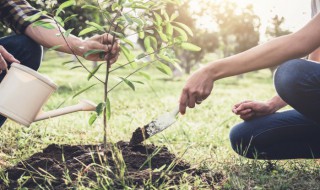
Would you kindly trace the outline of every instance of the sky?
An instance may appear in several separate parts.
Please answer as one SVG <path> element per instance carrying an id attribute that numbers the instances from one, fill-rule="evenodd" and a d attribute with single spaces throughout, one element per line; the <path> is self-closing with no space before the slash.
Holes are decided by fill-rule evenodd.
<path id="1" fill-rule="evenodd" d="M 295 31 L 302 27 L 310 20 L 311 16 L 311 0 L 233 0 L 242 6 L 249 3 L 253 5 L 256 14 L 260 16 L 262 24 L 265 25 L 267 24 L 269 19 L 275 15 L 283 16 L 286 20 L 285 27 L 293 31 Z"/>
<path id="2" fill-rule="evenodd" d="M 311 16 L 311 0 L 231 0 L 244 7 L 248 4 L 252 4 L 254 8 L 255 13 L 260 17 L 261 24 L 260 31 L 261 33 L 265 33 L 266 28 L 270 23 L 271 18 L 276 15 L 283 16 L 285 19 L 284 28 L 288 29 L 293 32 L 296 31 L 302 27 L 310 20 Z M 190 0 L 196 6 L 198 0 Z M 267 39 L 263 39 L 263 34 L 261 41 L 265 41 Z M 220 1 L 218 0 L 212 0 L 215 1 Z"/>

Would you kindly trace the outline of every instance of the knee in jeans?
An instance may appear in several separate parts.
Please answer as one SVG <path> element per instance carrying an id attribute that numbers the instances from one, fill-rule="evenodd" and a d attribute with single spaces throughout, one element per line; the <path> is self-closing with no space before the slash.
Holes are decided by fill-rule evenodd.
<path id="1" fill-rule="evenodd" d="M 246 124 L 244 123 L 240 123 L 232 128 L 229 135 L 231 145 L 233 150 L 238 154 L 245 157 L 250 158 L 254 158 L 254 152 L 255 152 L 251 143 L 252 143 L 252 136 L 244 130 L 246 128 Z"/>
<path id="2" fill-rule="evenodd" d="M 305 88 L 305 86 L 303 83 L 304 77 L 303 79 L 302 70 L 305 68 L 306 64 L 305 65 L 305 60 L 299 59 L 295 59 L 286 62 L 279 66 L 274 76 L 274 79 L 275 87 L 278 93 L 284 100 L 289 98 L 294 95 L 295 95 Z"/>

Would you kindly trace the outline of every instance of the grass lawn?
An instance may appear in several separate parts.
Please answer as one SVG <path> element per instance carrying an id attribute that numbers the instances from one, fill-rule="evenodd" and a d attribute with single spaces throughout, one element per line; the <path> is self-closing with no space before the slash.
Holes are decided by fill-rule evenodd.
<path id="1" fill-rule="evenodd" d="M 231 113 L 231 108 L 234 104 L 247 99 L 266 100 L 275 94 L 269 70 L 262 70 L 244 75 L 243 78 L 233 77 L 216 82 L 211 96 L 199 106 L 192 110 L 188 110 L 186 115 L 178 118 L 177 122 L 165 131 L 151 138 L 146 142 L 167 146 L 170 151 L 195 166 L 208 169 L 215 173 L 220 173 L 224 175 L 222 182 L 212 185 L 217 189 L 320 189 L 319 162 L 314 160 L 275 161 L 271 162 L 251 160 L 243 158 L 234 153 L 230 146 L 228 137 L 230 128 L 241 120 Z M 137 84 L 135 92 L 124 84 L 110 93 L 112 115 L 109 124 L 109 141 L 116 142 L 121 140 L 129 141 L 132 133 L 136 128 L 145 125 L 157 116 L 174 108 L 178 103 L 180 93 L 186 78 L 172 79 L 151 67 L 143 71 L 149 73 L 152 79 L 148 80 L 139 75 L 134 76 L 130 79 L 143 81 L 145 85 Z M 94 144 L 101 143 L 103 138 L 102 118 L 98 119 L 91 127 L 88 123 L 91 114 L 87 112 L 79 112 L 35 123 L 28 127 L 24 127 L 9 121 L 1 128 L 0 139 L 0 157 L 2 161 L 1 175 L 6 167 L 14 164 L 53 143 L 62 144 Z M 89 99 L 97 103 L 101 102 L 103 95 L 103 88 L 99 83 L 90 90 L 72 99 L 72 96 L 82 89 L 97 82 L 93 79 L 87 80 L 87 73 L 82 69 L 68 69 L 78 64 L 61 65 L 72 58 L 68 56 L 62 58 L 53 53 L 48 53 L 41 67 L 40 72 L 49 76 L 60 86 L 56 93 L 50 98 L 44 110 L 56 109 L 62 102 L 64 106 L 75 104 L 79 99 Z M 165 184 L 161 188 L 184 189 L 210 189 L 198 180 L 191 184 L 182 178 L 181 184 L 173 187 Z M 118 76 L 124 76 L 130 72 L 121 69 L 111 75 L 111 87 L 119 80 Z"/>

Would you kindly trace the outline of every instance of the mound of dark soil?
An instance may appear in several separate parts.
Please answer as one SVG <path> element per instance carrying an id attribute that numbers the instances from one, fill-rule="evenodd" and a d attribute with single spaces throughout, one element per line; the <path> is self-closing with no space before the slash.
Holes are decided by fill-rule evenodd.
<path id="1" fill-rule="evenodd" d="M 176 158 L 175 155 L 171 154 L 166 147 L 157 147 L 153 145 L 141 145 L 130 146 L 129 143 L 120 141 L 115 145 L 110 145 L 107 152 L 107 159 L 104 159 L 103 146 L 99 145 L 84 145 L 80 146 L 62 145 L 51 144 L 43 152 L 34 154 L 28 159 L 19 163 L 15 166 L 6 170 L 6 174 L 8 175 L 9 181 L 0 181 L 0 189 L 13 189 L 21 186 L 21 182 L 16 181 L 19 179 L 24 179 L 22 187 L 33 188 L 38 186 L 47 187 L 54 189 L 65 189 L 72 187 L 80 181 L 83 186 L 90 186 L 90 182 L 101 183 L 111 183 L 113 187 L 121 189 L 121 183 L 130 184 L 138 186 L 143 185 L 148 179 L 154 183 L 161 183 L 165 181 L 173 184 L 177 183 L 184 172 L 195 175 L 199 175 L 203 180 L 209 183 L 222 180 L 221 174 L 209 177 L 199 170 L 191 169 L 189 164 Z M 100 176 L 109 176 L 104 178 Z"/>

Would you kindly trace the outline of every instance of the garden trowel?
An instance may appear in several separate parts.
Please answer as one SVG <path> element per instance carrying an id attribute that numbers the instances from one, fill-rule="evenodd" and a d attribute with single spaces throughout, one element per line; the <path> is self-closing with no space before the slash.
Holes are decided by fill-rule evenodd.
<path id="1" fill-rule="evenodd" d="M 148 124 L 141 128 L 140 127 L 138 128 L 133 132 L 132 137 L 130 141 L 130 145 L 135 145 L 140 143 L 152 136 L 162 131 L 170 126 L 176 121 L 176 117 L 179 112 L 179 106 L 178 106 L 171 112 L 167 112 L 152 121 Z"/>

